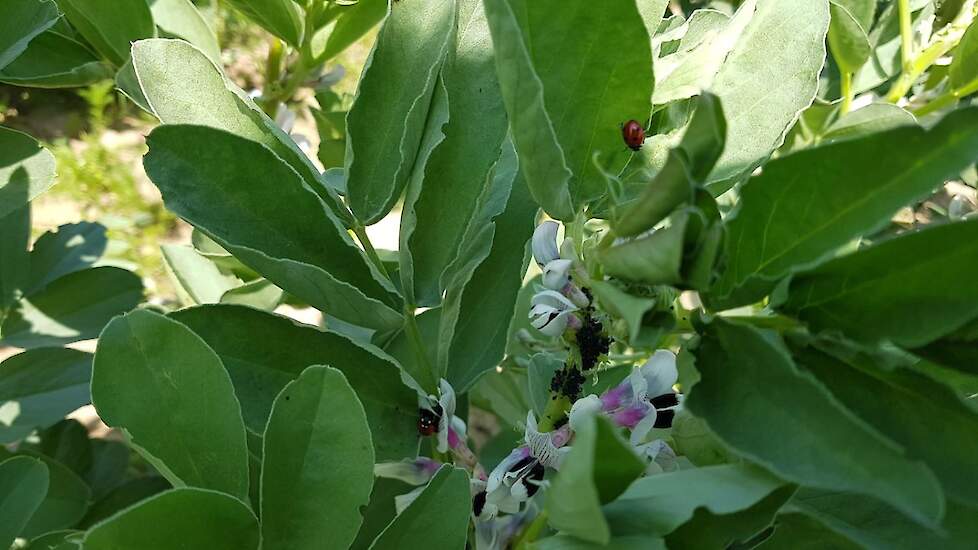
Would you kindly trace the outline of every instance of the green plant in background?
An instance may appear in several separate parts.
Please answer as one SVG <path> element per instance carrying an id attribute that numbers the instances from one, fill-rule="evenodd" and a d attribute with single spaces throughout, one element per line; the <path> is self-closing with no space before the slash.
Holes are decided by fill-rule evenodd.
<path id="1" fill-rule="evenodd" d="M 191 246 L 163 248 L 186 308 L 169 311 L 138 310 L 113 318 L 100 335 L 91 375 L 91 399 L 104 423 L 124 431 L 131 450 L 173 487 L 95 501 L 100 521 L 62 520 L 53 534 L 30 528 L 47 487 L 42 463 L 16 456 L 0 464 L 0 487 L 19 485 L 7 536 L 71 542 L 87 548 L 443 548 L 447 549 L 676 548 L 969 548 L 978 539 L 976 361 L 978 222 L 970 210 L 978 145 L 978 108 L 970 95 L 978 2 L 751 0 L 688 12 L 667 0 L 594 3 L 560 0 L 402 0 L 383 4 L 382 25 L 351 104 L 321 88 L 330 42 L 370 4 L 235 0 L 233 6 L 276 36 L 264 91 L 255 99 L 232 82 L 205 49 L 181 39 L 149 38 L 132 43 L 128 92 L 162 122 L 148 135 L 144 168 L 170 211 L 195 227 Z M 320 133 L 336 141 L 320 151 L 324 174 L 283 126 L 282 105 L 308 84 L 318 91 Z M 20 446 L 47 461 L 74 463 L 69 424 L 49 428 Z M 401 202 L 398 251 L 375 251 L 364 229 L 384 218 Z M 304 325 L 270 311 L 284 298 L 322 311 L 325 327 Z M 908 226 L 894 216 L 949 191 L 958 202 Z M 494 415 L 504 429 L 483 445 L 471 424 L 474 406 Z"/>

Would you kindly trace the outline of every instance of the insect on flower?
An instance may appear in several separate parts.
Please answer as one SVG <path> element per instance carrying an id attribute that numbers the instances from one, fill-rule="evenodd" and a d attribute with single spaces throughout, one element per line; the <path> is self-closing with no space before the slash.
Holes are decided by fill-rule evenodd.
<path id="1" fill-rule="evenodd" d="M 633 119 L 623 124 L 621 128 L 623 140 L 627 146 L 634 151 L 638 151 L 641 148 L 646 136 L 645 130 L 639 122 Z"/>

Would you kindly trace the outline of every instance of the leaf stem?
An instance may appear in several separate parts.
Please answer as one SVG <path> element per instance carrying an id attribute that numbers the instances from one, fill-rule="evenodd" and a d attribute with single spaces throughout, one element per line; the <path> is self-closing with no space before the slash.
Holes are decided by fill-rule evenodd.
<path id="1" fill-rule="evenodd" d="M 364 225 L 355 219 L 352 225 L 352 229 L 360 242 L 367 256 L 380 272 L 390 281 L 391 278 L 378 254 L 372 244 L 366 232 Z"/>
<path id="2" fill-rule="evenodd" d="M 850 111 L 853 101 L 855 95 L 853 85 L 853 74 L 848 71 L 841 71 L 841 82 L 840 82 L 842 98 L 839 114 L 844 115 Z"/>
<path id="3" fill-rule="evenodd" d="M 959 88 L 948 91 L 927 103 L 919 108 L 914 110 L 913 114 L 918 117 L 926 115 L 955 103 L 962 98 L 972 94 L 978 92 L 978 78 Z"/>
<path id="4" fill-rule="evenodd" d="M 898 12 L 901 41 L 902 66 L 904 72 L 908 72 L 913 62 L 913 40 L 912 15 L 909 0 L 898 0 Z"/>

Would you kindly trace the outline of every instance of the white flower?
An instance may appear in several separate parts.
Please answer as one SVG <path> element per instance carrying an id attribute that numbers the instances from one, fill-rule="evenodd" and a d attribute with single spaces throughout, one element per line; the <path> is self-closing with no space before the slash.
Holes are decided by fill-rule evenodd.
<path id="1" fill-rule="evenodd" d="M 649 465 L 646 470 L 646 474 L 654 474 L 678 470 L 679 466 L 676 453 L 664 440 L 654 440 L 654 441 L 635 448 L 639 455 L 644 457 L 649 461 Z"/>
<path id="2" fill-rule="evenodd" d="M 419 392 L 418 396 L 419 408 L 428 411 L 429 419 L 433 414 L 437 419 L 437 448 L 439 452 L 444 453 L 450 448 L 454 448 L 461 442 L 465 440 L 466 428 L 465 422 L 454 414 L 457 404 L 454 389 L 445 379 L 441 379 L 439 385 L 439 396 L 429 395 Z"/>
<path id="3" fill-rule="evenodd" d="M 483 512 L 492 512 L 517 513 L 520 509 L 521 504 L 530 498 L 541 486 L 545 469 L 543 465 L 530 454 L 529 446 L 522 446 L 515 449 L 490 473 L 486 488 L 486 502 Z"/>
<path id="4" fill-rule="evenodd" d="M 561 294 L 553 290 L 544 290 L 532 297 L 529 317 L 532 326 L 547 336 L 559 336 L 567 329 L 568 325 L 576 320 L 573 313 L 579 309 L 576 305 Z"/>
<path id="5" fill-rule="evenodd" d="M 561 290 L 567 285 L 570 280 L 570 272 L 573 266 L 573 261 L 566 259 L 557 259 L 549 262 L 543 267 L 542 281 L 544 286 L 549 289 L 557 291 Z"/>
<path id="6" fill-rule="evenodd" d="M 538 265 L 542 268 L 550 262 L 559 258 L 559 253 L 556 242 L 559 225 L 555 221 L 548 220 L 540 224 L 535 230 L 533 235 L 531 244 L 533 255 Z"/>
<path id="7" fill-rule="evenodd" d="M 530 455 L 538 460 L 543 466 L 558 469 L 564 457 L 571 448 L 563 446 L 567 439 L 561 435 L 560 441 L 554 442 L 555 432 L 540 432 L 533 411 L 528 411 L 524 439 L 530 451 Z"/>
<path id="8" fill-rule="evenodd" d="M 578 399 L 572 406 L 568 414 L 569 425 L 573 431 L 577 431 L 586 420 L 593 417 L 602 412 L 603 404 L 601 400 L 597 395 L 592 394 L 585 397 Z"/>
<path id="9" fill-rule="evenodd" d="M 630 376 L 630 380 L 636 397 L 642 400 L 648 400 L 650 396 L 654 397 L 666 394 L 673 391 L 672 388 L 678 380 L 678 372 L 675 354 L 668 350 L 657 350 L 643 365 L 640 369 L 634 370 Z"/>

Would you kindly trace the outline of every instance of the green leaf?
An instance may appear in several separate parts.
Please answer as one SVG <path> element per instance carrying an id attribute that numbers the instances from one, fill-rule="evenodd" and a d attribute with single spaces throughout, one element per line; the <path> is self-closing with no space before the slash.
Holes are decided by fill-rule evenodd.
<path id="1" fill-rule="evenodd" d="M 0 312 L 0 316 L 5 315 L 7 308 L 13 304 L 21 295 L 30 278 L 28 247 L 31 234 L 31 209 L 28 202 L 20 207 L 0 218 L 0 231 L 4 235 L 0 242 Z"/>
<path id="2" fill-rule="evenodd" d="M 885 370 L 878 366 L 858 361 L 843 362 L 823 353 L 811 350 L 799 356 L 798 361 L 813 374 L 847 407 L 878 430 L 907 449 L 908 456 L 920 459 L 930 467 L 941 481 L 946 494 L 972 506 L 978 506 L 978 482 L 967 465 L 978 462 L 978 442 L 972 436 L 978 429 L 978 413 L 963 403 L 949 387 L 908 369 Z"/>
<path id="3" fill-rule="evenodd" d="M 79 528 L 88 528 L 112 516 L 129 507 L 163 491 L 171 488 L 171 484 L 162 477 L 154 475 L 133 478 L 121 484 L 93 503 L 85 516 L 79 524 Z"/>
<path id="4" fill-rule="evenodd" d="M 248 494 L 247 448 L 240 407 L 229 378 L 219 358 L 204 341 L 185 326 L 162 315 L 146 310 L 138 310 L 113 320 L 103 331 L 97 348 L 92 377 L 92 398 L 101 419 L 108 425 L 124 428 L 138 450 L 176 486 L 186 485 L 217 489 L 245 500 Z"/>
<path id="5" fill-rule="evenodd" d="M 26 50 L 12 62 L 0 70 L 0 82 L 21 86 L 44 88 L 53 88 L 76 87 L 89 85 L 112 76 L 112 69 L 97 58 L 82 44 L 73 39 L 58 33 L 52 28 L 33 39 Z"/>
<path id="6" fill-rule="evenodd" d="M 242 284 L 241 280 L 232 274 L 223 272 L 218 265 L 205 256 L 189 246 L 175 245 L 161 245 L 161 253 L 169 275 L 174 282 L 183 305 L 193 305 L 211 303 L 219 303 L 223 295 L 230 290 Z"/>
<path id="7" fill-rule="evenodd" d="M 353 5 L 343 6 L 335 3 L 332 8 L 342 10 L 328 36 L 324 50 L 319 56 L 324 62 L 330 60 L 357 41 L 383 19 L 387 13 L 388 0 L 360 0 Z"/>
<path id="8" fill-rule="evenodd" d="M 391 307 L 396 305 L 389 286 L 380 284 L 375 270 L 322 201 L 292 169 L 265 146 L 223 131 L 201 126 L 164 125 L 155 129 L 147 139 L 149 151 L 143 162 L 148 175 L 161 190 L 166 207 L 203 231 L 238 258 L 277 285 L 329 314 L 362 326 L 381 329 L 400 327 L 401 315 Z M 267 185 L 268 180 L 278 182 L 276 186 Z"/>
<path id="9" fill-rule="evenodd" d="M 21 451 L 35 451 L 60 463 L 81 477 L 85 476 L 87 470 L 91 467 L 93 458 L 92 443 L 88 436 L 88 428 L 83 425 L 76 419 L 66 418 L 40 431 L 36 436 L 41 440 L 36 443 L 25 442 L 17 448 Z"/>
<path id="10" fill-rule="evenodd" d="M 533 543 L 530 549 L 535 550 L 600 550 L 604 549 L 625 550 L 663 550 L 667 548 L 663 539 L 655 537 L 641 536 L 612 537 L 607 544 L 600 544 L 565 535 L 557 535 L 541 539 Z"/>
<path id="11" fill-rule="evenodd" d="M 0 70 L 21 54 L 25 50 L 32 39 L 55 24 L 59 16 L 58 4 L 51 0 L 9 0 L 4 7 L 4 17 L 0 24 Z M 0 537 L 0 547 L 4 546 L 2 542 L 3 537 Z"/>
<path id="12" fill-rule="evenodd" d="M 625 322 L 629 335 L 629 342 L 633 343 L 638 339 L 642 326 L 642 322 L 644 315 L 656 306 L 656 298 L 647 298 L 631 295 L 609 282 L 601 281 L 591 281 L 589 288 L 600 304 L 603 310 Z"/>
<path id="13" fill-rule="evenodd" d="M 949 498 L 940 533 L 923 528 L 908 521 L 894 509 L 872 498 L 850 493 L 802 488 L 787 509 L 802 512 L 816 519 L 830 529 L 857 543 L 859 547 L 874 550 L 907 550 L 923 548 L 938 548 L 952 550 L 964 550 L 973 548 L 978 532 L 978 509 L 966 506 Z"/>
<path id="14" fill-rule="evenodd" d="M 213 31 L 191 0 L 148 0 L 153 18 L 156 24 L 165 34 L 184 39 L 197 47 L 216 63 L 221 63 L 221 51 Z"/>
<path id="15" fill-rule="evenodd" d="M 25 348 L 59 345 L 97 337 L 101 330 L 112 317 L 133 309 L 143 298 L 142 280 L 132 272 L 120 268 L 105 266 L 82 270 L 61 277 L 37 292 L 23 299 L 11 310 L 0 328 L 3 334 L 2 343 Z"/>
<path id="16" fill-rule="evenodd" d="M 8 444 L 24 438 L 37 428 L 44 428 L 55 423 L 72 411 L 88 403 L 92 355 L 80 351 L 61 348 L 39 348 L 26 351 L 8 358 L 0 364 L 0 444 Z"/>
<path id="17" fill-rule="evenodd" d="M 868 5 L 871 16 L 874 10 L 875 0 L 851 0 L 847 2 L 835 0 L 830 2 L 831 21 L 828 32 L 828 42 L 834 57 L 841 71 L 855 73 L 869 58 L 872 52 L 872 47 L 868 35 L 868 27 L 863 24 L 851 9 L 859 9 L 863 5 Z"/>
<path id="18" fill-rule="evenodd" d="M 837 329 L 852 337 L 869 341 L 886 340 L 911 348 L 921 346 L 955 330 L 978 316 L 978 288 L 974 284 L 974 270 L 978 263 L 978 219 L 937 226 L 900 236 L 835 259 L 793 279 L 783 308 L 797 315 L 815 331 Z"/>
<path id="19" fill-rule="evenodd" d="M 30 455 L 44 462 L 48 470 L 48 485 L 47 494 L 19 535 L 26 538 L 32 538 L 51 531 L 73 527 L 82 519 L 86 512 L 91 494 L 89 489 L 81 479 L 67 467 L 52 459 L 42 455 Z"/>
<path id="20" fill-rule="evenodd" d="M 752 542 L 769 534 L 764 531 L 770 527 L 777 513 L 791 497 L 796 490 L 795 486 L 788 485 L 779 488 L 747 508 L 736 512 L 724 514 L 716 514 L 706 509 L 696 509 L 691 520 L 666 537 L 666 541 L 670 548 L 728 548 L 743 545 L 750 547 Z"/>
<path id="21" fill-rule="evenodd" d="M 550 216 L 568 221 L 574 218 L 569 185 L 572 175 L 557 139 L 553 123 L 544 103 L 543 83 L 535 72 L 530 54 L 516 16 L 509 0 L 484 0 L 483 5 L 493 42 L 498 80 L 507 112 L 512 113 L 509 118 L 512 140 L 517 150 L 533 151 L 533 154 L 525 155 L 520 164 L 520 171 L 533 198 Z"/>
<path id="22" fill-rule="evenodd" d="M 715 196 L 729 187 L 729 181 L 749 173 L 782 144 L 785 134 L 805 108 L 809 106 L 816 94 L 818 79 L 825 57 L 825 39 L 829 24 L 828 0 L 759 0 L 755 14 L 721 68 L 711 89 L 720 99 L 725 112 L 731 114 L 727 121 L 727 140 L 725 149 L 710 177 Z"/>
<path id="23" fill-rule="evenodd" d="M 837 550 L 857 550 L 862 547 L 850 541 L 846 538 L 827 528 L 819 522 L 801 513 L 785 513 L 777 516 L 773 535 L 756 548 L 764 550 L 777 550 L 787 548 L 795 550 L 821 550 L 825 548 L 831 548 Z"/>
<path id="24" fill-rule="evenodd" d="M 289 549 L 346 548 L 354 541 L 361 523 L 360 507 L 367 505 L 373 483 L 374 452 L 363 406 L 341 372 L 329 367 L 311 366 L 285 387 L 276 399 L 265 431 L 261 487 L 262 547 L 268 549 Z"/>
<path id="25" fill-rule="evenodd" d="M 610 542 L 611 533 L 600 506 L 614 500 L 645 470 L 645 463 L 637 457 L 629 445 L 616 434 L 614 429 L 606 420 L 596 418 L 577 428 L 572 449 L 564 460 L 560 470 L 547 491 L 546 502 L 550 525 L 564 533 L 593 543 L 606 544 Z"/>
<path id="26" fill-rule="evenodd" d="M 388 478 L 375 478 L 368 506 L 363 509 L 363 523 L 350 550 L 366 550 L 373 541 L 396 516 L 395 497 L 410 492 L 414 487 L 399 480 Z"/>
<path id="27" fill-rule="evenodd" d="M 529 358 L 529 363 L 527 367 L 527 387 L 532 407 L 538 418 L 544 414 L 545 409 L 551 398 L 550 387 L 554 374 L 564 366 L 563 360 L 551 353 L 536 353 Z"/>
<path id="28" fill-rule="evenodd" d="M 717 318 L 710 325 L 697 354 L 696 366 L 702 377 L 689 393 L 684 405 L 694 414 L 706 420 L 713 432 L 728 446 L 787 481 L 818 488 L 860 492 L 886 501 L 921 524 L 936 525 L 943 512 L 943 496 L 935 475 L 923 464 L 908 459 L 901 448 L 875 431 L 838 402 L 814 377 L 799 371 L 781 342 L 773 336 L 748 326 L 739 325 Z M 865 469 L 865 464 L 873 464 L 872 472 Z"/>
<path id="29" fill-rule="evenodd" d="M 618 499 L 604 507 L 606 518 L 613 532 L 619 535 L 650 535 L 663 536 L 673 532 L 693 519 L 695 511 L 702 510 L 717 515 L 728 515 L 743 511 L 758 503 L 784 486 L 784 482 L 759 467 L 748 464 L 726 464 L 661 473 L 638 480 Z"/>
<path id="30" fill-rule="evenodd" d="M 911 113 L 898 106 L 887 103 L 873 103 L 855 111 L 851 111 L 842 116 L 827 127 L 821 137 L 821 143 L 826 144 L 846 139 L 857 138 L 894 129 L 903 126 L 915 125 L 918 121 Z"/>
<path id="31" fill-rule="evenodd" d="M 53 155 L 27 134 L 0 126 L 0 218 L 4 218 L 9 214 L 21 208 L 53 185 L 55 173 L 55 161 Z"/>
<path id="32" fill-rule="evenodd" d="M 58 226 L 57 230 L 45 232 L 34 242 L 30 255 L 30 286 L 25 290 L 25 294 L 32 294 L 65 275 L 89 268 L 99 261 L 107 247 L 106 227 L 98 223 L 80 222 Z"/>
<path id="33" fill-rule="evenodd" d="M 75 550 L 80 547 L 75 543 L 80 542 L 84 533 L 81 531 L 69 529 L 65 530 L 54 531 L 44 534 L 31 540 L 28 546 L 28 550 Z"/>
<path id="34" fill-rule="evenodd" d="M 304 15 L 298 4 L 292 0 L 228 0 L 228 3 L 267 31 L 280 38 L 295 48 L 299 48 L 303 41 L 304 21 Z"/>
<path id="35" fill-rule="evenodd" d="M 133 65 L 136 76 L 151 112 L 165 124 L 191 124 L 208 126 L 224 130 L 244 138 L 264 144 L 296 171 L 311 189 L 319 194 L 335 214 L 346 221 L 349 213 L 332 190 L 321 183 L 319 171 L 291 138 L 254 104 L 247 94 L 225 77 L 222 70 L 199 49 L 182 40 L 141 40 L 133 45 Z"/>
<path id="36" fill-rule="evenodd" d="M 59 6 L 64 12 L 67 19 L 99 54 L 117 67 L 122 66 L 129 57 L 131 45 L 135 40 L 156 37 L 156 29 L 151 11 L 146 1 L 108 3 L 98 0 L 59 0 Z"/>
<path id="37" fill-rule="evenodd" d="M 507 126 L 498 82 L 496 78 L 493 52 L 488 26 L 481 3 L 477 0 L 459 0 L 457 39 L 441 70 L 441 76 L 445 84 L 450 111 L 448 124 L 444 127 L 445 138 L 433 152 L 426 165 L 420 195 L 414 209 L 417 220 L 406 246 L 401 246 L 402 258 L 407 249 L 413 259 L 413 285 L 418 304 L 433 305 L 438 303 L 447 284 L 446 271 L 451 263 L 463 253 L 467 228 L 483 221 L 478 215 L 483 196 L 493 187 L 493 166 L 495 162 L 497 175 L 502 168 L 497 161 Z"/>
<path id="38" fill-rule="evenodd" d="M 522 177 L 516 175 L 505 209 L 496 219 L 494 236 L 489 254 L 478 266 L 464 286 L 451 286 L 447 294 L 445 308 L 458 307 L 457 321 L 452 323 L 443 322 L 440 346 L 451 346 L 440 351 L 440 357 L 447 368 L 446 377 L 457 391 L 465 391 L 484 373 L 497 366 L 504 356 L 509 325 L 525 271 L 526 245 L 532 235 L 537 208 Z M 447 332 L 450 323 L 451 332 Z"/>
<path id="39" fill-rule="evenodd" d="M 978 67 L 975 61 L 978 57 L 978 22 L 972 22 L 964 34 L 954 51 L 953 60 L 949 69 L 949 81 L 952 89 L 961 89 L 978 80 Z"/>
<path id="40" fill-rule="evenodd" d="M 341 370 L 363 404 L 372 434 L 377 461 L 391 461 L 414 455 L 417 450 L 417 392 L 402 383 L 396 365 L 391 358 L 372 345 L 359 343 L 336 332 L 299 324 L 293 320 L 242 306 L 230 305 L 208 305 L 173 312 L 169 315 L 195 332 L 220 356 L 230 376 L 241 405 L 246 427 L 254 433 L 263 434 L 275 398 L 288 383 L 298 377 L 307 366 L 318 364 L 328 365 Z"/>
<path id="41" fill-rule="evenodd" d="M 48 489 L 48 468 L 42 461 L 28 456 L 15 456 L 0 462 L 0 517 L 4 518 L 0 525 L 0 547 L 9 548 L 41 504 Z"/>
<path id="42" fill-rule="evenodd" d="M 728 225 L 728 265 L 712 292 L 729 307 L 750 303 L 762 297 L 778 278 L 821 261 L 854 238 L 871 233 L 885 224 L 902 206 L 927 195 L 974 160 L 973 153 L 978 144 L 978 109 L 962 109 L 949 115 L 930 131 L 914 126 L 901 127 L 864 137 L 805 150 L 767 163 L 762 174 L 751 179 L 742 189 L 739 211 Z M 878 158 L 887 158 L 887 163 L 866 162 Z M 742 287 L 752 284 L 759 285 L 760 291 Z"/>
<path id="43" fill-rule="evenodd" d="M 680 272 L 683 259 L 683 246 L 689 217 L 697 214 L 689 209 L 677 212 L 671 219 L 669 226 L 657 229 L 650 234 L 598 251 L 598 258 L 607 275 L 631 281 L 640 281 L 647 284 L 677 284 L 682 280 Z"/>
<path id="44" fill-rule="evenodd" d="M 126 478 L 130 460 L 130 450 L 123 442 L 98 438 L 90 439 L 92 454 L 91 465 L 83 476 L 86 483 L 91 488 L 93 500 L 98 501 L 122 484 Z"/>
<path id="45" fill-rule="evenodd" d="M 472 504 L 468 476 L 465 471 L 445 465 L 439 470 L 416 499 L 389 524 L 372 543 L 370 548 L 376 550 L 392 550 L 408 548 L 425 548 L 429 550 L 457 550 L 465 545 Z"/>
<path id="46" fill-rule="evenodd" d="M 440 0 L 415 0 L 390 10 L 361 78 L 355 101 L 347 117 L 347 151 L 345 169 L 350 207 L 357 217 L 367 224 L 376 223 L 389 212 L 402 193 L 421 145 L 426 121 L 439 69 L 454 38 L 455 2 Z"/>
<path id="47" fill-rule="evenodd" d="M 671 150 L 664 166 L 646 186 L 640 196 L 631 202 L 617 205 L 621 212 L 613 226 L 616 236 L 629 237 L 637 235 L 653 227 L 671 213 L 676 207 L 685 202 L 692 202 L 696 188 L 702 184 L 723 151 L 726 131 L 726 124 L 722 107 L 717 97 L 707 93 L 700 96 L 696 103 L 696 110 L 677 148 Z"/>
<path id="48" fill-rule="evenodd" d="M 214 491 L 194 488 L 179 488 L 162 493 L 126 510 L 91 528 L 83 539 L 83 548 L 93 550 L 118 550 L 134 548 L 145 550 L 167 550 L 180 547 L 216 550 L 258 550 L 260 538 L 258 522 L 254 515 L 243 502 L 231 496 Z"/>

